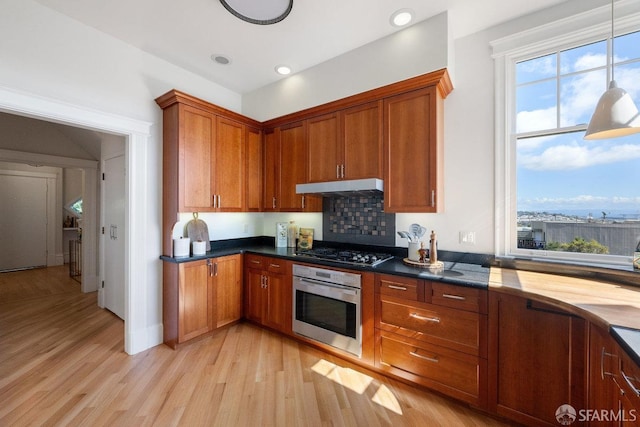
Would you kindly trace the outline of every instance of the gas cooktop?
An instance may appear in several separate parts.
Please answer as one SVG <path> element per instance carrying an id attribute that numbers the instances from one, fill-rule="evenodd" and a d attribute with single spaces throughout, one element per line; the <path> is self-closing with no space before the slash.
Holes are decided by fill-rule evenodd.
<path id="1" fill-rule="evenodd" d="M 358 265 L 375 266 L 385 261 L 393 258 L 391 254 L 372 252 L 321 247 L 308 250 L 300 250 L 296 251 L 296 255 L 342 263 L 354 265 Z"/>

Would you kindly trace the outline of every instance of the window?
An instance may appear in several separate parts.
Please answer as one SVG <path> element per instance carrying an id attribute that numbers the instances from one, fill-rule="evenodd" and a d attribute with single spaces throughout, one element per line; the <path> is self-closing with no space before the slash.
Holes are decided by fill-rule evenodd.
<path id="1" fill-rule="evenodd" d="M 548 39 L 538 45 L 545 47 L 529 46 L 526 52 L 505 55 L 503 62 L 504 67 L 505 125 L 503 160 L 505 166 L 497 180 L 504 180 L 499 196 L 504 196 L 504 231 L 497 255 L 506 255 L 631 266 L 631 258 L 640 238 L 640 134 L 608 140 L 584 141 L 583 136 L 598 99 L 606 89 L 611 78 L 611 40 L 605 35 L 587 38 L 575 39 L 570 43 L 560 37 L 551 44 Z M 636 30 L 615 37 L 613 69 L 615 80 L 640 106 L 640 25 L 636 25 Z"/>

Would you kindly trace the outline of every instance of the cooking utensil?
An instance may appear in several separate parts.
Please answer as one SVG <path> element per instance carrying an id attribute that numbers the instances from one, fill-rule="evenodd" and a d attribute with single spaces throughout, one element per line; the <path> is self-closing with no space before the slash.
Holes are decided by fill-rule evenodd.
<path id="1" fill-rule="evenodd" d="M 420 232 L 419 230 L 418 237 L 420 238 L 424 236 L 426 232 L 426 227 L 420 227 Z"/>
<path id="2" fill-rule="evenodd" d="M 420 233 L 422 228 L 419 224 L 411 224 L 409 228 L 409 232 L 413 237 L 414 235 L 416 242 L 422 236 L 418 233 Z M 426 228 L 425 231 L 426 233 Z"/>
<path id="3" fill-rule="evenodd" d="M 408 232 L 404 231 L 397 231 L 398 235 L 403 238 L 406 238 L 410 241 L 408 242 L 413 242 L 412 237 Z"/>

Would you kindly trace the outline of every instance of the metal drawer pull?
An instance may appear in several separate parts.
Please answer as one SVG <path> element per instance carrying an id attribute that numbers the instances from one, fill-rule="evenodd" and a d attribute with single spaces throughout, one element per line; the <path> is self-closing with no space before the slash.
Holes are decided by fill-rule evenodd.
<path id="1" fill-rule="evenodd" d="M 631 382 L 630 376 L 628 376 L 623 372 L 625 371 L 620 370 L 620 372 L 625 381 L 637 397 L 640 397 L 640 390 L 636 388 L 632 381 Z"/>
<path id="2" fill-rule="evenodd" d="M 601 352 L 601 364 L 600 362 L 601 377 L 604 381 L 605 375 L 608 376 L 614 377 L 613 373 L 609 372 L 605 372 L 604 367 L 604 360 L 605 356 L 612 357 L 618 357 L 614 354 L 606 352 L 606 350 L 604 346 L 603 345 Z"/>
<path id="3" fill-rule="evenodd" d="M 465 301 L 467 297 L 450 294 L 443 293 L 441 297 L 455 300 Z"/>
<path id="4" fill-rule="evenodd" d="M 400 286 L 390 285 L 386 285 L 389 287 L 387 288 L 398 290 L 406 291 L 407 289 L 406 287 Z"/>
<path id="5" fill-rule="evenodd" d="M 430 357 L 422 355 L 416 352 L 418 351 L 414 352 L 413 351 L 409 353 L 412 356 L 431 362 L 435 363 L 439 363 L 439 360 L 437 356 L 435 357 Z"/>
<path id="6" fill-rule="evenodd" d="M 416 313 L 412 313 L 411 312 L 410 317 L 416 318 L 415 319 L 427 321 L 435 323 L 440 323 L 440 319 L 439 318 L 429 317 L 422 316 Z"/>
<path id="7" fill-rule="evenodd" d="M 271 262 L 270 267 L 278 268 L 282 267 L 278 264 L 274 264 L 272 263 Z"/>
<path id="8" fill-rule="evenodd" d="M 257 260 L 251 260 L 251 263 L 258 264 L 262 263 L 261 262 Z"/>

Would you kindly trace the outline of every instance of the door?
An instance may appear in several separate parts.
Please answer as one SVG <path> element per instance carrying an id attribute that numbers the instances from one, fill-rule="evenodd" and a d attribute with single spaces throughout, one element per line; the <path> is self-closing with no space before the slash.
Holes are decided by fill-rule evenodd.
<path id="1" fill-rule="evenodd" d="M 43 266 L 47 266 L 47 179 L 43 178 L 13 174 L 0 174 L 0 196 L 3 200 L 0 204 L 0 234 L 3 242 L 0 246 L 0 271 L 20 269 Z"/>
<path id="2" fill-rule="evenodd" d="M 104 194 L 104 263 L 103 272 L 105 307 L 124 320 L 124 308 L 125 294 L 124 289 L 125 249 L 125 239 L 126 235 L 125 224 L 125 163 L 124 154 L 104 161 L 104 180 L 103 184 Z"/>

